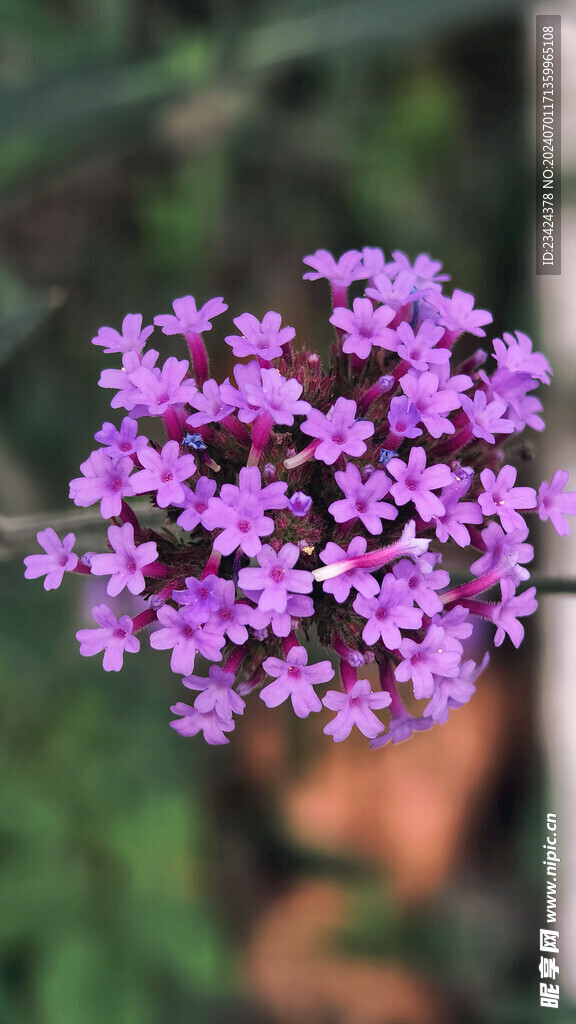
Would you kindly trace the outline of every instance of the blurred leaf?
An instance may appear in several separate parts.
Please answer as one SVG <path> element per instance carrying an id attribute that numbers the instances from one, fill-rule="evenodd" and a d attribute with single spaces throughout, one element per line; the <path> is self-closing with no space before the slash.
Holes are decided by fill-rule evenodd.
<path id="1" fill-rule="evenodd" d="M 104 141 L 115 140 L 123 144 L 141 130 L 160 102 L 177 96 L 199 84 L 206 77 L 213 62 L 213 47 L 201 36 L 189 38 L 165 55 L 131 64 L 87 71 L 79 66 L 58 81 L 39 81 L 25 88 L 5 90 L 0 98 L 0 190 L 22 184 L 22 179 L 62 164 L 81 153 L 93 151 Z"/>
<path id="2" fill-rule="evenodd" d="M 8 360 L 16 348 L 34 332 L 45 317 L 64 300 L 61 289 L 39 290 L 30 288 L 12 275 L 4 266 L 0 263 L 0 364 Z"/>
<path id="3" fill-rule="evenodd" d="M 121 950 L 111 948 L 109 943 L 92 935 L 80 932 L 67 935 L 52 947 L 46 950 L 39 976 L 39 992 L 42 1008 L 42 1020 L 47 1024 L 108 1024 L 116 1021 L 123 1024 L 145 1024 L 150 1018 L 145 994 L 130 976 L 130 969 Z"/>
<path id="4" fill-rule="evenodd" d="M 438 35 L 455 26 L 504 15 L 521 9 L 524 5 L 523 0 L 485 0 L 481 3 L 462 4 L 461 0 L 411 0 L 410 4 L 399 5 L 396 0 L 346 0 L 343 2 L 318 6 L 306 5 L 306 11 L 301 16 L 278 18 L 249 32 L 240 44 L 241 62 L 246 68 L 259 68 L 271 66 L 284 61 L 307 58 L 338 48 L 358 44 L 381 47 L 383 38 L 391 42 L 412 40 L 416 34 L 425 37 L 430 34 Z"/>

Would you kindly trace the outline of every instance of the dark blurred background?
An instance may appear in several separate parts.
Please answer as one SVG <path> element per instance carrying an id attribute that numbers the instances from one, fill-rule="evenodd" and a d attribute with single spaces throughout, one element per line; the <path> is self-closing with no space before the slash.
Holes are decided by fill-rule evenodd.
<path id="1" fill-rule="evenodd" d="M 302 257 L 315 250 L 375 246 L 441 258 L 454 283 L 494 312 L 495 332 L 535 329 L 530 221 L 533 158 L 529 138 L 527 7 L 516 0 L 387 2 L 115 0 L 0 0 L 0 350 L 3 417 L 0 429 L 1 670 L 0 825 L 0 1024 L 447 1024 L 527 1024 L 538 1019 L 538 936 L 545 898 L 538 851 L 546 801 L 546 775 L 534 722 L 533 625 L 521 654 L 500 651 L 473 701 L 443 728 L 374 754 L 352 740 L 337 748 L 315 722 L 304 725 L 252 702 L 229 747 L 212 749 L 175 735 L 166 725 L 181 688 L 162 654 L 144 652 L 118 676 L 78 656 L 74 633 L 101 592 L 85 594 L 76 579 L 51 594 L 22 578 L 22 556 L 36 549 L 35 532 L 69 514 L 68 483 L 93 446 L 93 434 L 110 415 L 107 395 L 95 385 L 107 358 L 89 342 L 102 324 L 118 326 L 126 312 L 141 312 L 147 324 L 179 295 L 224 296 L 230 308 L 209 336 L 216 376 L 230 371 L 223 338 L 240 312 L 277 309 L 307 343 L 322 348 L 327 341 L 328 288 L 302 281 Z M 563 1002 L 556 1021 L 575 1020 Z"/>

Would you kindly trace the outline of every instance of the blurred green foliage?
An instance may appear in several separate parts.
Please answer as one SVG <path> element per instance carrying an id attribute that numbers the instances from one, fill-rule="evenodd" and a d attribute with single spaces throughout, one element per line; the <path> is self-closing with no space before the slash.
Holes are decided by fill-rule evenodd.
<path id="1" fill-rule="evenodd" d="M 529 178 L 523 136 L 524 90 L 520 1 L 393 3 L 388 0 L 245 3 L 124 0 L 50 2 L 2 0 L 0 58 L 0 384 L 5 415 L 0 432 L 0 502 L 4 515 L 38 514 L 38 529 L 48 524 L 45 508 L 64 509 L 68 482 L 110 408 L 95 384 L 104 361 L 88 342 L 99 327 L 137 309 L 148 321 L 180 294 L 225 295 L 233 314 L 281 307 L 285 319 L 321 348 L 326 330 L 323 285 L 302 285 L 300 259 L 308 251 L 370 245 L 429 252 L 443 260 L 460 287 L 478 292 L 479 304 L 496 310 L 496 325 L 529 329 L 531 316 L 524 276 L 530 260 L 525 226 Z M 22 579 L 20 557 L 34 546 L 33 530 L 4 565 L 0 678 L 3 741 L 0 752 L 0 1024 L 205 1024 L 256 1019 L 239 997 L 232 939 L 248 930 L 218 893 L 222 864 L 238 872 L 272 858 L 273 828 L 248 815 L 231 834 L 221 834 L 209 809 L 225 778 L 234 779 L 234 754 L 178 739 L 167 727 L 168 706 L 181 695 L 161 656 L 141 655 L 118 678 L 79 658 L 72 634 L 86 618 L 72 587 L 53 595 Z M 524 989 L 538 925 L 533 903 L 527 902 L 527 926 L 498 932 L 503 942 L 488 943 L 473 917 L 454 926 L 444 903 L 425 921 L 398 920 L 378 903 L 379 936 L 369 899 L 359 899 L 357 947 L 384 954 L 392 949 L 420 964 L 440 949 L 452 973 L 434 967 L 448 992 L 478 991 L 474 967 L 481 954 L 500 1001 L 466 1010 L 465 1021 L 533 1021 Z M 516 845 L 517 902 L 525 899 L 531 882 L 528 828 Z M 289 850 L 275 853 L 278 873 L 288 872 Z M 225 354 L 214 345 L 214 368 L 225 367 Z M 539 794 L 530 792 L 527 815 L 539 806 Z"/>

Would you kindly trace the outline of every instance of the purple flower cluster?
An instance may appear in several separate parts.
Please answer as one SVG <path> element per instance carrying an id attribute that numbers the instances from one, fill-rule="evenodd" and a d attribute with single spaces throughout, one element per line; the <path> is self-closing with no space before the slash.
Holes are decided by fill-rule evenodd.
<path id="1" fill-rule="evenodd" d="M 107 526 L 108 551 L 75 554 L 73 533 L 60 540 L 50 527 L 37 536 L 45 553 L 26 557 L 26 578 L 45 576 L 45 589 L 58 588 L 65 573 L 108 577 L 107 594 L 113 599 L 125 589 L 147 601 L 143 612 L 119 615 L 105 602 L 93 608 L 95 626 L 77 631 L 81 655 L 103 654 L 106 671 L 119 671 L 125 654 L 140 650 L 138 634 L 151 627 L 150 647 L 170 653 L 170 667 L 196 695 L 191 703 L 175 702 L 173 728 L 186 737 L 201 732 L 210 744 L 225 743 L 252 690 L 271 708 L 288 701 L 301 719 L 326 708 L 335 713 L 323 730 L 339 743 L 356 727 L 377 747 L 445 721 L 450 710 L 467 702 L 488 659 L 470 660 L 464 646 L 479 618 L 494 624 L 496 646 L 507 636 L 518 647 L 525 633 L 520 619 L 536 610 L 535 587 L 524 587 L 533 553 L 525 516 L 534 512 L 563 535 L 570 532 L 566 516 L 576 514 L 576 493 L 565 491 L 569 475 L 560 469 L 537 490 L 517 481 L 517 435 L 526 427 L 542 431 L 541 405 L 533 392 L 550 378 L 550 367 L 523 333 L 509 334 L 459 361 L 458 342 L 466 334 L 482 338 L 493 317 L 462 290 L 445 296 L 442 264 L 421 253 L 413 263 L 399 251 L 387 262 L 380 248 L 346 252 L 338 261 L 323 249 L 306 258 L 308 280 L 327 279 L 332 291 L 334 339 L 327 371 L 315 353 L 291 346 L 296 332 L 271 310 L 260 320 L 246 312 L 232 320 L 238 333 L 224 336 L 236 359 L 234 383 L 212 379 L 204 334 L 228 307 L 217 297 L 198 308 L 191 295 L 175 300 L 172 313 L 154 317 L 165 335 L 182 335 L 190 358 L 161 360 L 158 350 L 144 348 L 155 330 L 134 313 L 125 317 L 121 331 L 103 326 L 92 342 L 121 357 L 122 367 L 103 370 L 99 384 L 114 391 L 110 406 L 126 411 L 119 427 L 107 421 L 95 435 L 98 444 L 70 483 L 70 496 L 78 507 L 98 504 Z M 166 515 L 162 531 L 143 526 L 131 498 L 144 495 Z M 470 555 L 467 581 L 454 585 L 445 561 L 460 548 L 459 565 Z M 167 437 L 160 445 L 145 431 L 145 418 L 162 419 Z M 313 633 L 328 657 L 310 664 L 308 643 Z M 371 662 L 378 668 L 378 685 L 364 677 Z M 341 687 L 317 692 L 336 675 Z M 205 674 L 198 673 L 198 658 L 212 663 Z"/>

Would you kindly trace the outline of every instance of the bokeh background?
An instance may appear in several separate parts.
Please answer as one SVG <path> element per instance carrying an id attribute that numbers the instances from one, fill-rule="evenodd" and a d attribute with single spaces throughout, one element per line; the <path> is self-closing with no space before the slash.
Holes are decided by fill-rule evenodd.
<path id="1" fill-rule="evenodd" d="M 121 675 L 103 673 L 97 659 L 80 660 L 74 636 L 98 594 L 72 578 L 55 594 L 22 579 L 22 557 L 35 549 L 36 530 L 73 521 L 67 483 L 93 446 L 93 433 L 110 414 L 107 395 L 95 385 L 107 358 L 89 342 L 102 324 L 118 326 L 126 312 L 142 312 L 146 324 L 181 294 L 224 295 L 231 308 L 209 337 L 216 376 L 230 371 L 224 335 L 239 312 L 277 309 L 309 344 L 327 344 L 328 288 L 302 281 L 302 257 L 320 247 L 334 251 L 369 245 L 440 257 L 454 282 L 494 312 L 495 333 L 521 328 L 546 347 L 533 266 L 532 9 L 519 1 L 255 0 L 0 0 L 0 135 L 0 553 L 2 560 L 0 686 L 0 1024 L 532 1024 L 553 1011 L 558 1023 L 576 1020 L 566 991 L 558 1011 L 539 1009 L 539 929 L 544 925 L 544 879 L 539 852 L 554 798 L 539 711 L 539 616 L 529 622 L 522 652 L 500 649 L 471 703 L 440 729 L 372 754 L 363 741 L 335 745 L 318 727 L 251 704 L 229 747 L 212 749 L 174 734 L 166 724 L 181 687 L 161 654 L 151 651 L 128 661 Z M 523 482 L 537 483 L 546 472 L 538 435 L 532 434 Z M 100 545 L 85 518 L 77 531 L 85 547 Z"/>

